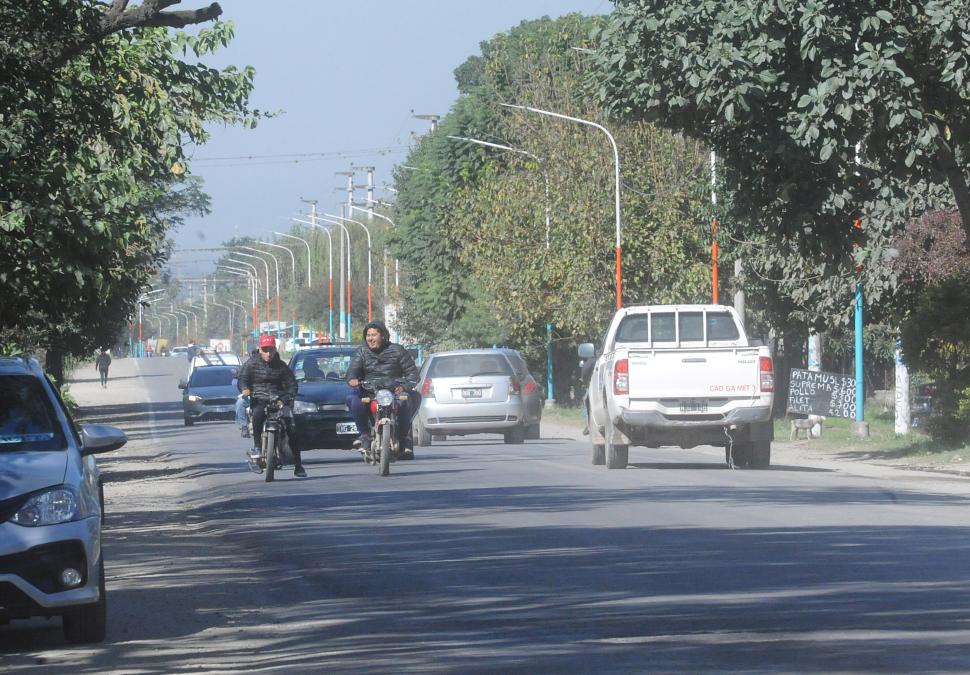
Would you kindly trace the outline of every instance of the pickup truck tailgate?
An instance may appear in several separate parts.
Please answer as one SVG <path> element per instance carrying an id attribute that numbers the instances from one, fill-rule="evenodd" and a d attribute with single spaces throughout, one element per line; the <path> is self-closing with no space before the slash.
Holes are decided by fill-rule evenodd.
<path id="1" fill-rule="evenodd" d="M 628 351 L 629 385 L 630 399 L 687 399 L 753 397 L 759 395 L 759 353 L 757 348 L 705 348 L 693 350 L 668 350 L 660 349 Z"/>

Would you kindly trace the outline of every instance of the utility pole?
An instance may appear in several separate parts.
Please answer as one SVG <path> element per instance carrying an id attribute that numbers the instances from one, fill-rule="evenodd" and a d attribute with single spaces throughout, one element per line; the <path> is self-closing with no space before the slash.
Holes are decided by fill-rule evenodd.
<path id="1" fill-rule="evenodd" d="M 367 190 L 366 203 L 361 206 L 366 206 L 366 210 L 368 222 L 372 221 L 373 217 L 374 189 L 374 176 L 375 166 L 358 166 L 354 169 L 362 171 L 366 171 L 367 175 L 366 192 Z"/>

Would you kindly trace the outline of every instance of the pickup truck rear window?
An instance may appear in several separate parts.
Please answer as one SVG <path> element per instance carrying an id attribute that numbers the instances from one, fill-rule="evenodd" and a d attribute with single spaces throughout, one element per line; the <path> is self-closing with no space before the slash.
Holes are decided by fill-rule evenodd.
<path id="1" fill-rule="evenodd" d="M 651 338 L 655 342 L 674 342 L 678 339 L 675 327 L 675 316 L 679 316 L 679 337 L 681 342 L 703 341 L 704 312 L 681 312 L 677 314 L 670 312 L 657 313 L 631 315 L 624 318 L 618 328 L 615 341 L 619 343 L 642 342 L 649 342 Z M 726 312 L 707 312 L 707 341 L 732 341 L 739 339 L 739 332 L 731 315 Z"/>

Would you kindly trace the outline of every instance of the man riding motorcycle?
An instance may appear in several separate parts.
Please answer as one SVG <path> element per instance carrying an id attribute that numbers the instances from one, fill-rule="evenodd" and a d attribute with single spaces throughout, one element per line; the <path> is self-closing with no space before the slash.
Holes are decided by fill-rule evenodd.
<path id="1" fill-rule="evenodd" d="M 360 437 L 356 443 L 363 448 L 369 447 L 371 442 L 369 432 L 370 408 L 361 401 L 361 397 L 367 395 L 359 386 L 362 379 L 376 386 L 383 386 L 391 389 L 397 394 L 408 392 L 408 399 L 402 402 L 398 415 L 398 430 L 400 447 L 404 458 L 413 458 L 413 444 L 411 436 L 411 423 L 420 406 L 421 396 L 414 388 L 418 382 L 419 370 L 410 354 L 399 344 L 391 342 L 389 331 L 383 322 L 373 320 L 364 327 L 365 344 L 359 346 L 351 360 L 347 373 L 347 383 L 354 389 L 347 397 L 347 405 L 355 420 Z"/>
<path id="2" fill-rule="evenodd" d="M 276 339 L 270 335 L 262 335 L 259 342 L 259 359 L 241 370 L 239 377 L 239 385 L 243 396 L 250 397 L 255 447 L 253 451 L 257 457 L 260 453 L 262 432 L 266 416 L 266 407 L 270 405 L 291 406 L 298 390 L 298 386 L 294 375 L 287 365 L 282 361 L 276 348 Z M 300 451 L 291 447 L 295 464 L 294 475 L 298 477 L 306 477 Z"/>

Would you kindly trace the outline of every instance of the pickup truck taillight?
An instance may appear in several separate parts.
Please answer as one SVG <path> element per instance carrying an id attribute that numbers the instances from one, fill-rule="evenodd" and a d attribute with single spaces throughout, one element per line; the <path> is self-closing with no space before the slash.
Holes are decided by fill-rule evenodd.
<path id="1" fill-rule="evenodd" d="M 433 395 L 433 386 L 432 381 L 430 377 L 426 377 L 422 383 L 421 394 L 426 397 Z"/>
<path id="2" fill-rule="evenodd" d="M 627 358 L 616 361 L 614 368 L 613 385 L 613 393 L 616 395 L 629 395 L 629 368 Z"/>
<path id="3" fill-rule="evenodd" d="M 760 390 L 763 392 L 774 392 L 774 380 L 772 358 L 763 356 L 759 358 L 760 384 Z"/>

